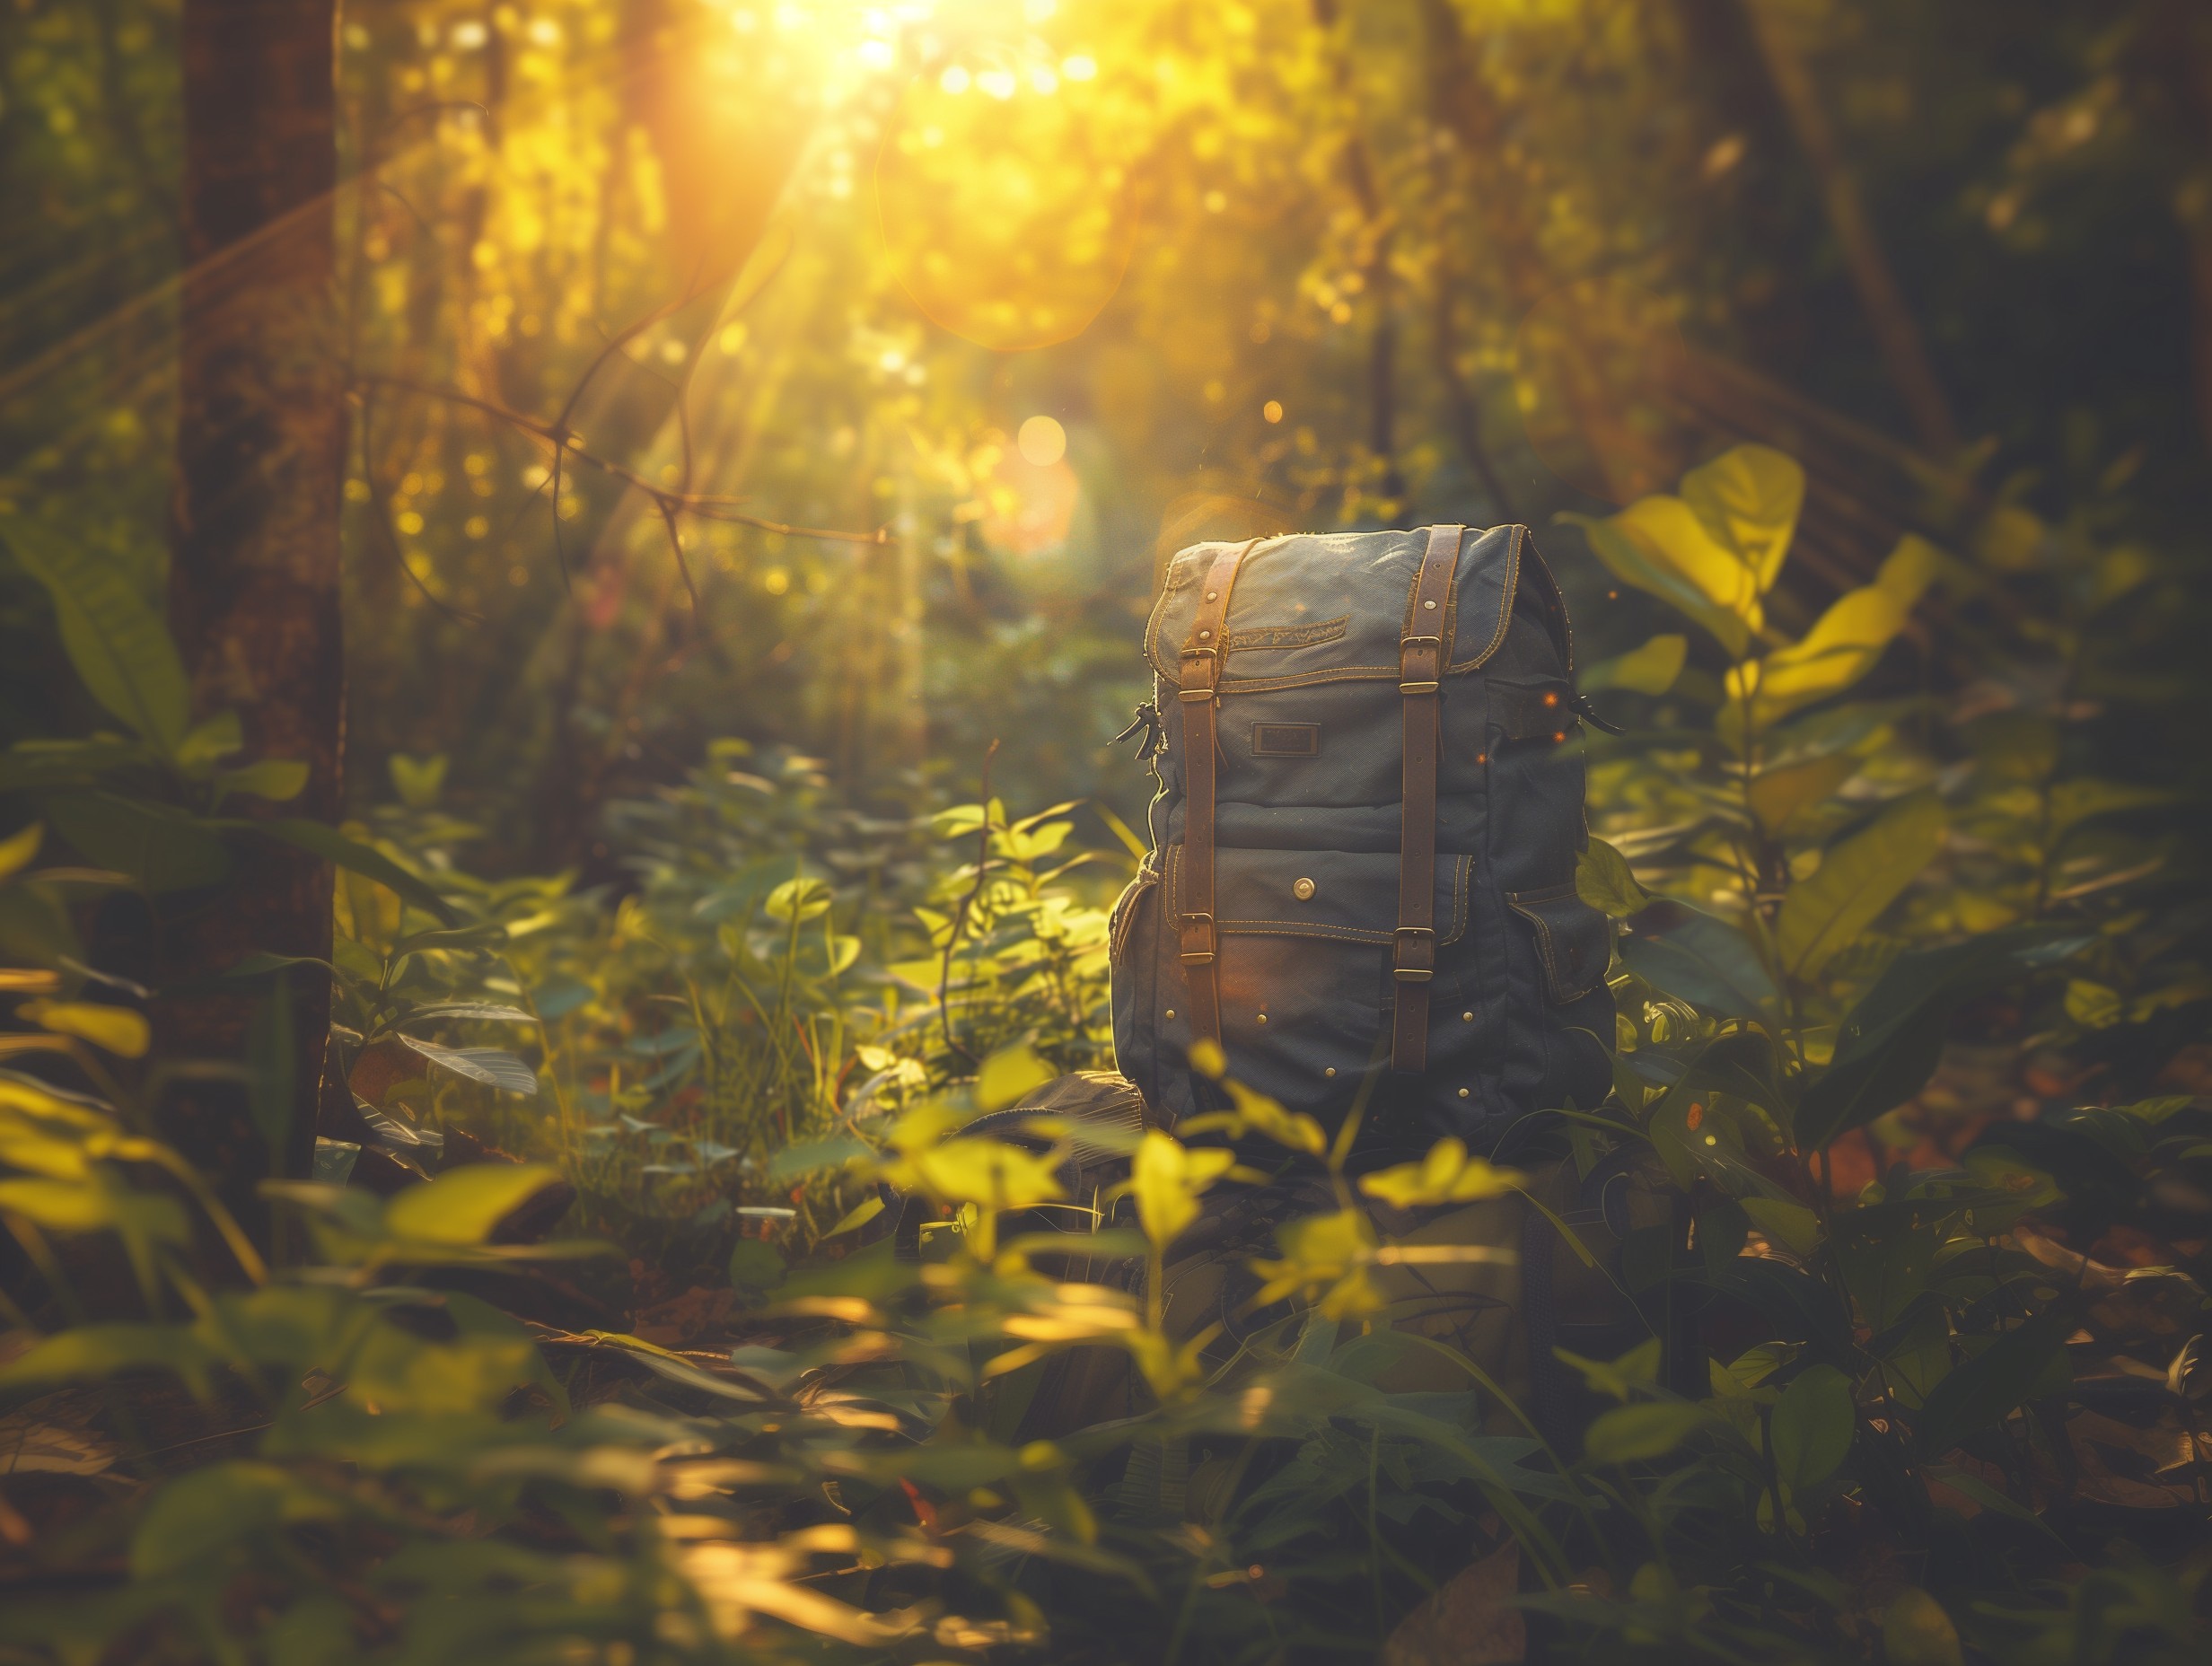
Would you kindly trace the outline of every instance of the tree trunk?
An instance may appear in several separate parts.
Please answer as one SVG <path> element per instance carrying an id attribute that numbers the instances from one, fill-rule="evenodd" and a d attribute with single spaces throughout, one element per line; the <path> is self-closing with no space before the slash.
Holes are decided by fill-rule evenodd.
<path id="1" fill-rule="evenodd" d="M 181 16 L 184 278 L 180 330 L 177 472 L 171 525 L 171 621 L 192 680 L 197 715 L 237 711 L 249 758 L 304 760 L 309 785 L 281 813 L 333 820 L 339 815 L 343 694 L 338 539 L 346 417 L 334 292 L 335 0 L 184 0 Z M 233 886 L 213 906 L 170 925 L 162 948 L 162 984 L 182 987 L 158 1013 L 169 1056 L 237 1059 L 257 1002 L 250 996 L 192 993 L 189 987 L 256 951 L 329 959 L 333 883 L 328 864 L 285 847 L 256 842 Z M 270 1171 L 303 1174 L 310 1161 L 326 1049 L 330 995 L 326 979 L 295 973 L 291 1003 L 294 1086 L 290 1132 L 274 1153 L 255 1135 L 243 1092 L 226 1083 L 188 1083 L 174 1095 L 172 1135 L 251 1217 L 253 1187 Z"/>

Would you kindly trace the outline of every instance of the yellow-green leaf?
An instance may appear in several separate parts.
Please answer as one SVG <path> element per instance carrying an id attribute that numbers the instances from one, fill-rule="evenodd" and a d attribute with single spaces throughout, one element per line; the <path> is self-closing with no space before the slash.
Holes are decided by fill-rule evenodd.
<path id="1" fill-rule="evenodd" d="M 1023 1043 L 994 1052 L 981 1065 L 975 1088 L 975 1098 L 979 1109 L 987 1113 L 1011 1106 L 1034 1089 L 1052 1080 L 1056 1073 L 1028 1044 Z"/>
<path id="2" fill-rule="evenodd" d="M 1771 836 L 1778 836 L 1810 810 L 1829 799 L 1857 769 L 1857 762 L 1847 753 L 1834 753 L 1811 761 L 1764 772 L 1752 779 L 1747 789 L 1748 804 L 1763 829 Z"/>
<path id="3" fill-rule="evenodd" d="M 26 866 L 36 855 L 41 843 L 44 830 L 42 824 L 33 822 L 0 843 L 0 881 L 4 881 Z"/>
<path id="4" fill-rule="evenodd" d="M 1199 1196 L 1234 1164 L 1234 1153 L 1223 1148 L 1189 1148 L 1156 1129 L 1146 1132 L 1133 1157 L 1130 1188 L 1137 1201 L 1141 1228 L 1157 1250 L 1163 1250 L 1198 1217 Z"/>
<path id="5" fill-rule="evenodd" d="M 995 1209 L 1020 1208 L 1065 1197 L 1049 1160 L 1008 1144 L 982 1137 L 956 1138 L 916 1153 L 911 1162 L 923 1184 L 938 1198 Z"/>
<path id="6" fill-rule="evenodd" d="M 1592 837 L 1586 849 L 1577 855 L 1576 881 L 1577 894 L 1582 901 L 1614 918 L 1625 918 L 1640 911 L 1652 900 L 1636 879 L 1621 852 L 1609 843 Z"/>
<path id="7" fill-rule="evenodd" d="M 1683 476 L 1681 496 L 1717 539 L 1734 551 L 1751 574 L 1757 591 L 1761 596 L 1772 589 L 1791 545 L 1804 497 L 1805 476 L 1796 460 L 1767 446 L 1742 444 Z"/>
<path id="8" fill-rule="evenodd" d="M 525 1203 L 548 1188 L 565 1183 L 559 1171 L 547 1164 L 480 1163 L 448 1170 L 429 1181 L 408 1187 L 392 1197 L 385 1207 L 384 1224 L 394 1236 L 415 1241 L 459 1246 L 483 1245 L 500 1223 Z"/>
<path id="9" fill-rule="evenodd" d="M 50 1031 L 88 1041 L 118 1057 L 136 1058 L 145 1056 L 151 1040 L 150 1027 L 145 1016 L 129 1008 L 93 1003 L 39 1000 L 24 1004 L 18 1013 Z"/>
<path id="10" fill-rule="evenodd" d="M 1798 643 L 1777 650 L 1761 660 L 1732 669 L 1726 680 L 1731 700 L 1725 711 L 1740 726 L 1748 697 L 1752 725 L 1767 729 L 1798 709 L 1852 687 L 1870 671 L 1903 626 L 1935 573 L 1941 556 L 1930 544 L 1909 534 L 1885 560 L 1875 582 L 1839 597 Z"/>
<path id="11" fill-rule="evenodd" d="M 1866 829 L 1827 851 L 1817 872 L 1788 891 L 1777 923 L 1777 945 L 1785 970 L 1803 981 L 1813 981 L 1837 954 L 1858 938 L 1936 856 L 1942 846 L 1947 819 L 1943 804 L 1931 790 L 1901 798 Z"/>
<path id="12" fill-rule="evenodd" d="M 1496 1167 L 1481 1157 L 1470 1155 L 1463 1143 L 1452 1136 L 1438 1142 L 1422 1161 L 1393 1166 L 1361 1177 L 1360 1190 L 1400 1208 L 1470 1202 L 1503 1196 L 1527 1183 L 1527 1176 L 1516 1171 Z"/>
<path id="13" fill-rule="evenodd" d="M 1655 696 L 1667 693 L 1678 679 L 1687 660 L 1688 638 L 1678 633 L 1655 636 L 1637 648 L 1593 666 L 1579 675 L 1580 685 L 1588 692 L 1617 688 Z"/>
<path id="14" fill-rule="evenodd" d="M 1888 1666 L 1962 1666 L 1962 1649 L 1955 1626 L 1939 1602 L 1927 1591 L 1911 1586 L 1893 1599 L 1883 1619 L 1883 1637 Z"/>

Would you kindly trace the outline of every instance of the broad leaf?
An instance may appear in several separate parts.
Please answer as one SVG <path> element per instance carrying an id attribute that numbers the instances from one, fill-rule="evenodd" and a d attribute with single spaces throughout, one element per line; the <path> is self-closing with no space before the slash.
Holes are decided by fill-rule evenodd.
<path id="1" fill-rule="evenodd" d="M 1909 953 L 1893 961 L 1843 1022 L 1830 1067 L 1802 1095 L 1795 1131 L 1804 1150 L 1818 1148 L 1903 1102 L 1924 1086 L 1936 1065 L 1951 1014 L 1962 1002 L 2024 973 L 2033 960 L 2061 953 L 2067 942 L 2055 926 L 2024 926 L 1944 947 Z"/>
<path id="2" fill-rule="evenodd" d="M 1054 1071 L 1027 1043 L 995 1051 L 982 1063 L 974 1090 L 978 1108 L 987 1113 L 1012 1106 L 1034 1089 L 1053 1079 Z"/>
<path id="3" fill-rule="evenodd" d="M 487 1243 L 502 1223 L 548 1188 L 566 1184 L 557 1170 L 545 1164 L 478 1163 L 451 1169 L 428 1181 L 408 1187 L 392 1197 L 384 1208 L 384 1227 L 395 1237 L 416 1241 L 456 1246 L 476 1246 Z"/>
<path id="4" fill-rule="evenodd" d="M 1675 497 L 1646 497 L 1617 515 L 1602 520 L 1569 513 L 1560 518 L 1582 526 L 1597 557 L 1622 582 L 1661 598 L 1721 643 L 1734 659 L 1743 657 L 1761 620 L 1755 581 L 1734 553 L 1718 544 L 1686 504 Z"/>
<path id="5" fill-rule="evenodd" d="M 1637 914 L 1652 900 L 1634 876 L 1626 859 L 1614 846 L 1593 837 L 1586 849 L 1577 855 L 1576 883 L 1580 900 L 1612 917 L 1622 918 Z"/>
<path id="6" fill-rule="evenodd" d="M 1744 721 L 1743 702 L 1749 698 L 1751 725 L 1763 732 L 1798 709 L 1851 688 L 1870 671 L 1903 626 L 1934 574 L 1940 557 L 1932 545 L 1909 534 L 1885 561 L 1875 583 L 1840 596 L 1799 642 L 1730 670 L 1727 681 L 1731 700 L 1721 715 L 1740 726 Z"/>
<path id="7" fill-rule="evenodd" d="M 1857 762 L 1847 754 L 1832 754 L 1809 762 L 1766 771 L 1752 778 L 1745 792 L 1752 813 L 1769 836 L 1778 836 L 1809 811 L 1829 799 L 1857 770 Z"/>
<path id="8" fill-rule="evenodd" d="M 1620 689 L 1654 696 L 1663 695 L 1673 687 L 1687 660 L 1688 638 L 1681 634 L 1666 634 L 1654 636 L 1638 648 L 1591 667 L 1580 674 L 1578 680 L 1584 692 Z"/>
<path id="9" fill-rule="evenodd" d="M 1681 480 L 1681 497 L 1717 540 L 1734 551 L 1751 574 L 1758 594 L 1772 590 L 1791 545 L 1804 498 L 1805 478 L 1802 467 L 1789 456 L 1768 447 L 1744 443 L 1691 470 Z"/>
<path id="10" fill-rule="evenodd" d="M 1619 953 L 1628 968 L 1660 990 L 1685 1001 L 1715 1017 L 1757 1018 L 1778 1000 L 1778 992 L 1751 942 L 1735 925 L 1683 904 L 1670 902 L 1646 913 L 1635 932 L 1620 939 Z"/>
<path id="11" fill-rule="evenodd" d="M 1591 1425 L 1584 1437 L 1584 1453 L 1591 1461 L 1608 1464 L 1623 1464 L 1663 1458 L 1702 1429 L 1717 1425 L 1717 1420 L 1700 1405 L 1673 1401 L 1662 1401 L 1625 1406 L 1604 1413 Z"/>
<path id="12" fill-rule="evenodd" d="M 1791 888 L 1777 921 L 1777 945 L 1785 970 L 1801 981 L 1813 982 L 1834 957 L 1858 938 L 1938 854 L 1948 820 L 1941 801 L 1929 790 L 1900 800 L 1865 829 L 1828 850 L 1816 873 Z"/>
<path id="13" fill-rule="evenodd" d="M 174 758 L 188 729 L 191 703 L 189 685 L 178 651 L 160 614 L 117 566 L 81 546 L 18 514 L 7 517 L 4 537 L 18 563 L 48 590 L 55 607 L 63 645 L 84 687 L 103 707 L 166 757 Z"/>
<path id="14" fill-rule="evenodd" d="M 2064 1356 L 2067 1341 L 2078 1324 L 2078 1316 L 2068 1308 L 2058 1306 L 2007 1332 L 1936 1383 L 1913 1421 L 1916 1443 L 1924 1460 L 1938 1458 L 1975 1432 L 1993 1426 L 2034 1392 L 2052 1363 Z"/>
<path id="15" fill-rule="evenodd" d="M 1848 1454 L 1857 1424 L 1850 1381 L 1834 1366 L 1815 1363 L 1800 1373 L 1785 1390 L 1771 1414 L 1769 1438 L 1777 1470 L 1794 1492 L 1800 1492 L 1833 1474 Z"/>
<path id="16" fill-rule="evenodd" d="M 395 1039 L 428 1060 L 461 1076 L 519 1096 L 535 1096 L 539 1087 L 537 1073 L 517 1056 L 504 1049 L 486 1048 L 455 1048 L 399 1032 Z"/>

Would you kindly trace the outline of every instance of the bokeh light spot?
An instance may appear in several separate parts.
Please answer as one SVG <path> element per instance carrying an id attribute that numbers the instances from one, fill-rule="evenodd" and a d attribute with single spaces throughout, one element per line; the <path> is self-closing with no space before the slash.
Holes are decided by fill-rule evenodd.
<path id="1" fill-rule="evenodd" d="M 1059 422 L 1049 415 L 1039 414 L 1030 416 L 1021 425 L 1017 434 L 1017 445 L 1023 458 L 1033 466 L 1046 468 L 1058 462 L 1065 454 L 1066 447 L 1066 431 Z"/>
<path id="2" fill-rule="evenodd" d="M 1261 412 L 1264 421 L 1270 425 L 1279 424 L 1284 417 L 1284 408 L 1279 400 L 1269 399 L 1263 405 Z"/>

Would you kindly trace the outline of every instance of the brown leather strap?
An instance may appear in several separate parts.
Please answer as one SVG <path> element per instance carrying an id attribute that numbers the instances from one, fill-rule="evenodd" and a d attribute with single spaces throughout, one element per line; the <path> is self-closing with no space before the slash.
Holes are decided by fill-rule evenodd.
<path id="1" fill-rule="evenodd" d="M 1218 551 L 1205 575 L 1191 630 L 1181 649 L 1179 680 L 1181 707 L 1186 786 L 1183 851 L 1178 872 L 1178 931 L 1180 957 L 1187 989 L 1190 1040 L 1219 1044 L 1221 1034 L 1216 969 L 1215 874 L 1215 826 L 1217 750 L 1217 691 L 1225 658 L 1227 618 L 1233 587 L 1241 564 L 1259 540 Z"/>
<path id="2" fill-rule="evenodd" d="M 1402 719 L 1400 885 L 1393 959 L 1395 989 L 1391 1067 L 1399 1073 L 1418 1073 L 1426 1068 L 1430 983 L 1435 967 L 1435 889 L 1437 820 L 1441 675 L 1448 659 L 1446 636 L 1463 526 L 1431 527 L 1401 636 L 1400 666 Z"/>

